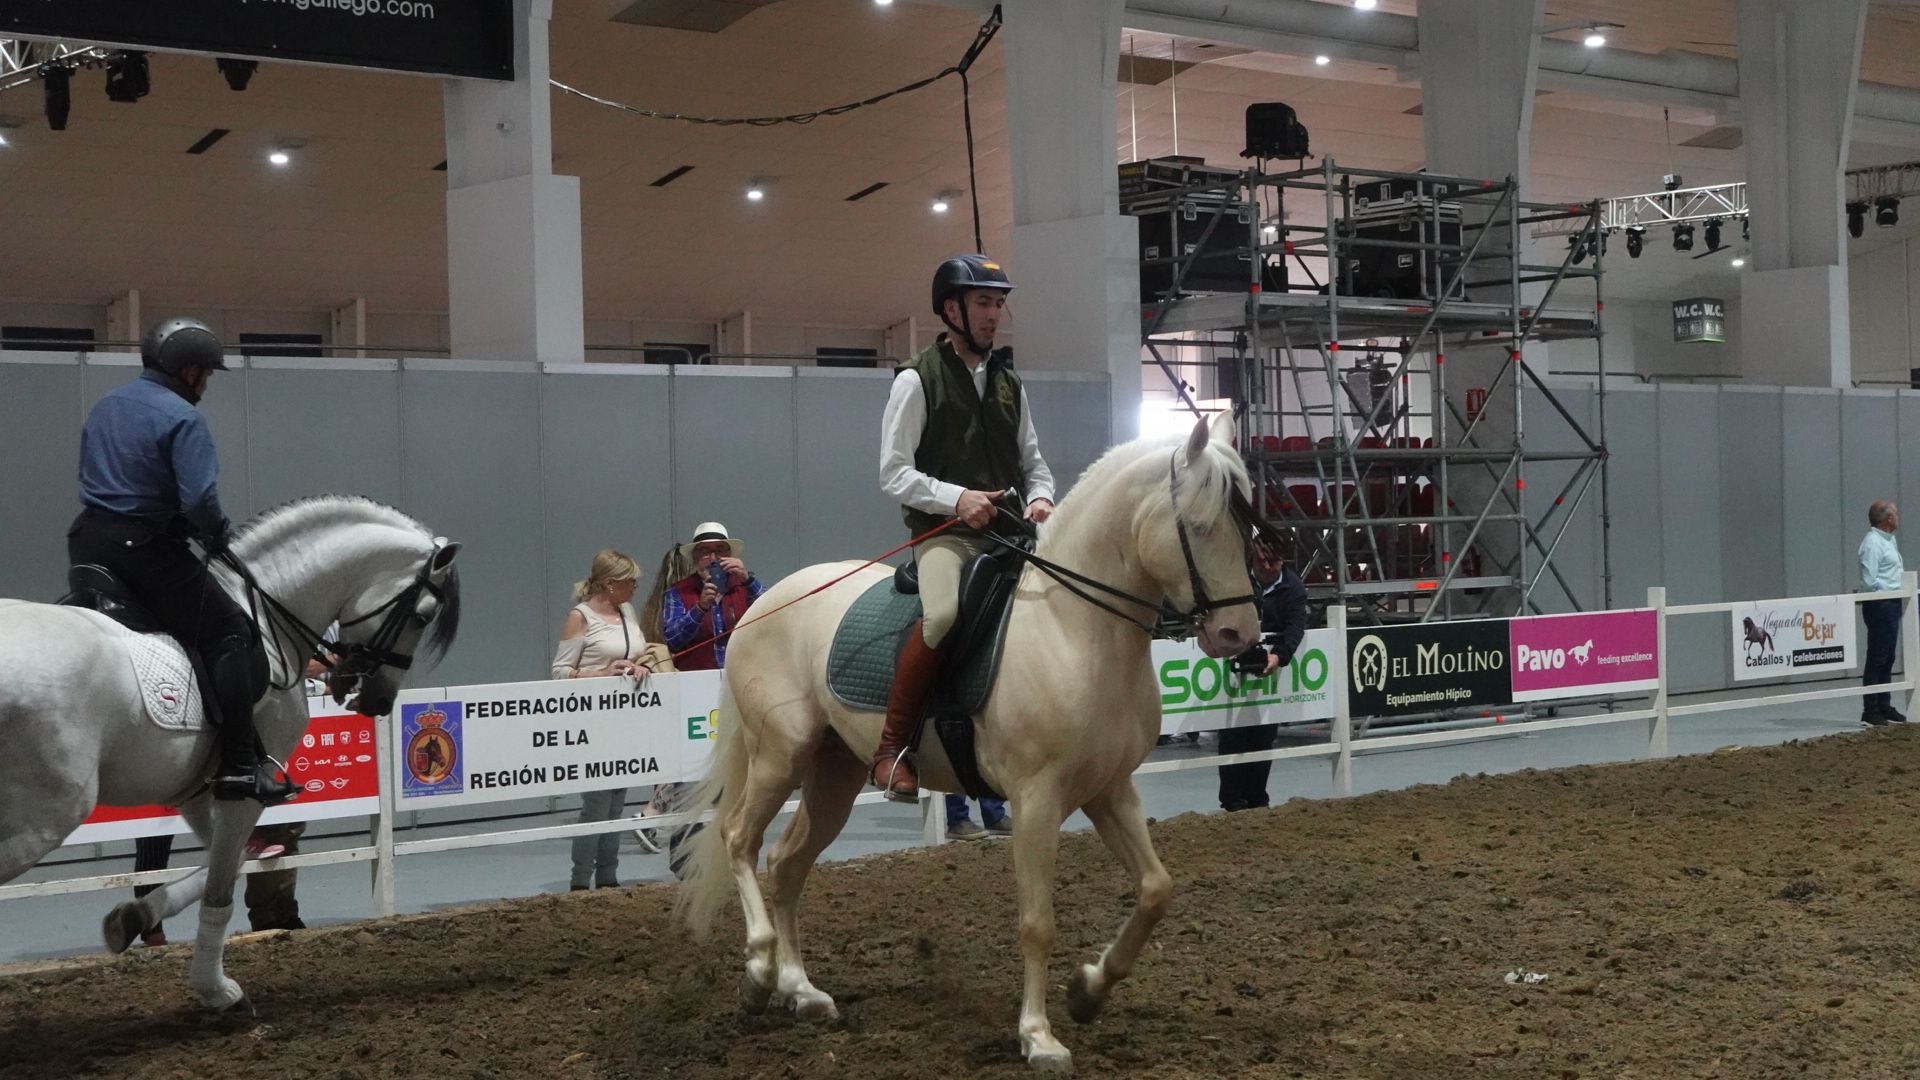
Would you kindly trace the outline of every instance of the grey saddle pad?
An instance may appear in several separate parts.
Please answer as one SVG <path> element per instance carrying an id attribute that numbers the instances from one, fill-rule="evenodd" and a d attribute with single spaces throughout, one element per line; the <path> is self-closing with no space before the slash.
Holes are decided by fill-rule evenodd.
<path id="1" fill-rule="evenodd" d="M 851 606 L 837 628 L 828 659 L 828 687 L 837 699 L 851 709 L 884 713 L 898 656 L 906 635 L 922 610 L 918 595 L 897 593 L 891 575 L 869 587 Z M 1004 617 L 989 646 L 960 659 L 960 667 L 944 678 L 933 694 L 933 706 L 975 714 L 983 707 L 997 670 L 1007 626 Z"/>

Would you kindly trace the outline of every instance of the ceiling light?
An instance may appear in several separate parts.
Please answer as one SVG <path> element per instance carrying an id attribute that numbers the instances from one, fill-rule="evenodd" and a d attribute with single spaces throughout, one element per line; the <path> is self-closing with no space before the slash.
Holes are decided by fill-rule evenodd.
<path id="1" fill-rule="evenodd" d="M 1630 258 L 1636 259 L 1640 257 L 1643 249 L 1645 228 L 1637 225 L 1628 227 L 1626 231 L 1627 239 L 1627 250 Z"/>
<path id="2" fill-rule="evenodd" d="M 252 77 L 258 66 L 258 61 L 235 58 L 221 57 L 216 59 L 217 67 L 232 90 L 237 92 L 246 90 Z"/>
<path id="3" fill-rule="evenodd" d="M 932 212 L 936 214 L 943 214 L 947 213 L 950 207 L 948 201 L 944 198 L 936 198 L 931 205 Z"/>
<path id="4" fill-rule="evenodd" d="M 1377 0 L 1354 0 L 1354 7 L 1360 10 L 1373 10 L 1377 5 Z"/>
<path id="5" fill-rule="evenodd" d="M 1888 228 L 1897 224 L 1898 218 L 1899 197 L 1891 195 L 1884 195 L 1874 199 L 1875 219 L 1876 223 L 1879 227 Z"/>
<path id="6" fill-rule="evenodd" d="M 1277 236 L 1279 231 L 1278 226 L 1272 223 L 1268 223 L 1262 227 L 1262 234 L 1269 237 Z"/>
<path id="7" fill-rule="evenodd" d="M 1716 250 L 1721 247 L 1721 240 L 1722 220 L 1717 218 L 1707 220 L 1704 225 L 1704 239 L 1708 250 Z"/>
<path id="8" fill-rule="evenodd" d="M 0 147 L 5 147 L 9 145 L 9 141 L 3 133 L 0 133 Z"/>
<path id="9" fill-rule="evenodd" d="M 1854 201 L 1846 204 L 1847 226 L 1850 237 L 1857 238 L 1862 237 L 1864 230 L 1865 216 L 1868 205 L 1865 201 Z"/>
<path id="10" fill-rule="evenodd" d="M 289 164 L 291 159 L 290 154 L 283 150 L 276 149 L 269 154 L 268 159 L 270 163 L 276 166 L 285 166 Z"/>
<path id="11" fill-rule="evenodd" d="M 1607 38 L 1602 29 L 1597 27 L 1589 27 L 1583 41 L 1584 45 L 1589 48 L 1600 48 L 1607 44 Z"/>
<path id="12" fill-rule="evenodd" d="M 881 7 L 887 7 L 892 5 L 893 0 L 874 0 L 876 6 Z"/>
<path id="13" fill-rule="evenodd" d="M 1731 261 L 1731 266 L 1735 268 L 1739 268 L 1744 266 L 1746 261 L 1744 257 L 1736 256 Z"/>
<path id="14" fill-rule="evenodd" d="M 753 185 L 748 188 L 745 194 L 749 201 L 757 202 L 762 200 L 765 194 L 764 189 L 758 185 Z"/>
<path id="15" fill-rule="evenodd" d="M 1314 62 L 1316 66 L 1326 66 L 1330 64 L 1331 60 L 1330 56 L 1322 54 L 1314 56 Z"/>
<path id="16" fill-rule="evenodd" d="M 1677 252 L 1692 251 L 1694 226 L 1690 224 L 1683 223 L 1673 226 L 1672 248 Z"/>
<path id="17" fill-rule="evenodd" d="M 61 131 L 66 129 L 71 107 L 70 92 L 70 78 L 76 67 L 71 61 L 61 60 L 44 64 L 38 73 L 43 85 L 44 111 L 50 130 Z"/>

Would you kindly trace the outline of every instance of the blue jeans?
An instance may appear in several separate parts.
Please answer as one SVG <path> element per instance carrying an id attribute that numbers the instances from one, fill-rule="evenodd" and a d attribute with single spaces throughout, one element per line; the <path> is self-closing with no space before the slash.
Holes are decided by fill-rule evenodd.
<path id="1" fill-rule="evenodd" d="M 979 801 L 981 808 L 983 824 L 990 826 L 1004 819 L 1007 815 L 1006 800 L 984 798 Z M 969 819 L 968 798 L 959 794 L 947 794 L 945 797 L 947 818 L 950 824 Z"/>
<path id="2" fill-rule="evenodd" d="M 1863 670 L 1863 685 L 1875 685 L 1890 681 L 1900 632 L 1900 619 L 1904 602 L 1899 600 L 1874 600 L 1860 602 L 1861 614 L 1866 626 L 1867 638 Z M 1864 694 L 1864 707 L 1868 709 L 1891 707 L 1891 695 L 1886 692 Z"/>

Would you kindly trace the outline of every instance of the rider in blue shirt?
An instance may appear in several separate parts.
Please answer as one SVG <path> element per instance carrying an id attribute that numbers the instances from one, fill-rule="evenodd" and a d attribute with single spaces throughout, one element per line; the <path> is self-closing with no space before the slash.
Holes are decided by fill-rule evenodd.
<path id="1" fill-rule="evenodd" d="M 187 545 L 191 537 L 213 554 L 227 547 L 232 529 L 217 494 L 218 458 L 204 418 L 196 407 L 214 370 L 226 370 L 221 344 L 210 328 L 194 319 L 172 318 L 155 325 L 143 340 L 141 377 L 106 394 L 89 413 L 82 431 L 79 478 L 82 512 L 67 532 L 70 561 L 107 568 L 184 645 L 197 654 L 196 674 L 219 732 L 220 764 L 213 781 L 214 797 L 225 800 L 252 798 L 269 805 L 289 799 L 298 790 L 263 763 L 251 710 L 267 686 L 266 666 L 247 616 Z"/>

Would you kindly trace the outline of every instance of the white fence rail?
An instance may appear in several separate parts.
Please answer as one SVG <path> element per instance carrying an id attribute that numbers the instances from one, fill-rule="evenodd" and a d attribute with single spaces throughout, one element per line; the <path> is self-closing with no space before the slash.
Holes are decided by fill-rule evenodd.
<path id="1" fill-rule="evenodd" d="M 1273 722 L 1330 721 L 1328 743 L 1143 763 L 1135 775 L 1146 776 L 1246 762 L 1328 758 L 1334 794 L 1351 795 L 1356 752 L 1431 747 L 1512 735 L 1627 723 L 1646 723 L 1646 758 L 1667 756 L 1672 719 L 1730 711 L 1857 697 L 1870 692 L 1904 693 L 1909 712 L 1920 705 L 1920 682 L 1912 676 L 1920 650 L 1920 605 L 1906 604 L 1901 615 L 1900 645 L 1906 676 L 1880 685 L 1794 690 L 1791 684 L 1772 683 L 1768 693 L 1681 705 L 1671 705 L 1667 663 L 1670 624 L 1674 619 L 1716 615 L 1731 619 L 1733 613 L 1763 605 L 1838 604 L 1850 620 L 1854 604 L 1874 600 L 1909 600 L 1920 586 L 1920 575 L 1908 572 L 1901 591 L 1791 600 L 1668 605 L 1664 588 L 1648 589 L 1647 606 L 1657 615 L 1657 686 L 1633 696 L 1649 698 L 1647 707 L 1506 723 L 1493 716 L 1485 726 L 1356 737 L 1349 702 L 1350 657 L 1344 608 L 1331 607 L 1329 630 L 1312 632 L 1281 690 L 1279 676 L 1231 683 L 1214 661 L 1197 661 L 1191 648 L 1155 648 L 1167 707 L 1162 731 L 1215 729 Z M 394 914 L 398 860 L 406 856 L 474 849 L 632 830 L 635 818 L 525 828 L 397 841 L 394 831 L 395 816 L 407 809 L 396 779 L 401 723 L 388 721 L 376 741 L 381 793 L 370 845 L 246 863 L 246 871 L 373 863 L 372 915 Z M 116 889 L 167 881 L 191 872 L 192 867 L 0 885 L 0 900 Z M 928 794 L 921 802 L 925 843 L 944 841 L 944 799 Z M 441 688 L 411 692 L 401 701 L 428 702 L 480 698 L 500 688 Z M 679 719 L 705 697 L 659 703 L 692 737 L 693 728 Z M 698 819 L 697 813 L 647 817 L 650 828 L 669 828 Z M 1172 708 L 1174 701 L 1228 696 L 1227 704 Z M 695 772 L 664 768 L 658 780 L 682 780 Z M 1210 696 L 1201 687 L 1201 671 L 1215 674 Z M 866 805 L 883 800 L 876 791 L 855 800 Z M 795 812 L 798 800 L 786 803 L 781 813 Z M 704 770 L 704 752 L 694 756 Z M 1850 643 L 1852 624 L 1843 628 Z"/>

